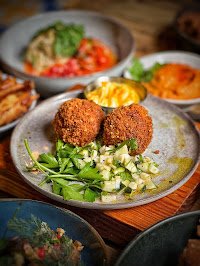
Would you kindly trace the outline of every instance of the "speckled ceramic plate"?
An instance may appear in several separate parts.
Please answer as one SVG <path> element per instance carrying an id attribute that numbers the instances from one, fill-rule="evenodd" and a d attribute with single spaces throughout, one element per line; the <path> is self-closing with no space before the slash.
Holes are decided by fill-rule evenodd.
<path id="1" fill-rule="evenodd" d="M 31 213 L 42 221 L 48 224 L 52 230 L 56 230 L 58 228 L 62 228 L 66 231 L 66 235 L 74 241 L 77 240 L 83 244 L 84 248 L 81 252 L 81 258 L 84 264 L 88 266 L 98 265 L 100 266 L 105 265 L 109 265 L 108 261 L 108 257 L 105 244 L 101 237 L 92 226 L 79 216 L 68 210 L 63 210 L 59 208 L 49 204 L 43 202 L 30 200 L 12 199 L 0 199 L 0 240 L 2 237 L 7 223 L 12 217 L 18 207 L 20 207 L 16 217 L 26 219 L 30 218 Z M 6 237 L 12 237 L 14 233 L 8 230 Z"/>
<path id="2" fill-rule="evenodd" d="M 120 256 L 114 266 L 126 266 L 133 265 L 142 266 L 146 265 L 151 266 L 164 266 L 168 265 L 173 266 L 177 266 L 179 261 L 179 257 L 183 250 L 187 245 L 188 240 L 191 238 L 197 238 L 197 225 L 199 225 L 200 214 L 200 210 L 188 212 L 168 218 L 154 225 L 143 232 L 137 235 L 128 245 L 124 250 Z M 190 265 L 195 265 L 191 263 Z"/>
<path id="3" fill-rule="evenodd" d="M 105 209 L 126 208 L 145 204 L 154 201 L 167 195 L 174 191 L 184 184 L 192 175 L 197 167 L 200 160 L 200 137 L 199 132 L 190 118 L 183 112 L 175 106 L 159 98 L 150 95 L 141 103 L 149 112 L 149 114 L 152 118 L 154 127 L 153 140 L 143 155 L 151 157 L 155 162 L 159 164 L 160 174 L 153 179 L 158 188 L 151 194 L 147 193 L 136 195 L 134 199 L 126 201 L 107 204 L 103 203 L 91 203 L 72 200 L 66 201 L 62 197 L 52 193 L 51 184 L 46 184 L 41 187 L 37 186 L 44 178 L 44 173 L 28 172 L 26 166 L 30 164 L 31 160 L 26 150 L 24 143 L 24 139 L 28 139 L 28 141 L 31 151 L 36 154 L 51 152 L 55 146 L 55 137 L 51 122 L 60 105 L 64 102 L 72 98 L 82 97 L 81 91 L 76 91 L 55 96 L 44 101 L 33 110 L 24 116 L 13 132 L 11 140 L 11 155 L 17 170 L 24 180 L 35 189 L 41 193 L 53 199 L 66 204 L 84 208 Z M 155 154 L 155 151 L 159 151 L 159 154 Z"/>

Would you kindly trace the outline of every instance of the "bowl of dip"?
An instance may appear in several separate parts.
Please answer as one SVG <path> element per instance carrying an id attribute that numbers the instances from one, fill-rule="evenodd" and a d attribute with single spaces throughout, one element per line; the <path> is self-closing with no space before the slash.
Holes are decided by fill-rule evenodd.
<path id="1" fill-rule="evenodd" d="M 139 103 L 145 99 L 147 95 L 147 91 L 145 87 L 139 82 L 129 79 L 121 77 L 114 77 L 104 76 L 98 78 L 93 82 L 89 84 L 85 87 L 83 92 L 86 99 L 91 100 L 100 105 L 106 114 L 110 113 L 114 109 L 123 106 L 129 105 L 133 103 Z"/>

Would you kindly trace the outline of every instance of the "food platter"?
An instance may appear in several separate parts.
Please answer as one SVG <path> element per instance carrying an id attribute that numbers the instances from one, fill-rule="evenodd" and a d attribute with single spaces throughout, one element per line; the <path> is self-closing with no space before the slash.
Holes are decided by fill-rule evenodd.
<path id="1" fill-rule="evenodd" d="M 84 263 L 84 265 L 108 265 L 108 261 L 105 243 L 100 236 L 93 227 L 80 217 L 72 212 L 68 210 L 64 210 L 44 202 L 30 200 L 20 199 L 0 199 L 0 222 L 1 226 L 0 231 L 0 240 L 2 237 L 8 220 L 10 220 L 19 206 L 19 210 L 16 217 L 26 219 L 30 218 L 31 214 L 32 214 L 43 222 L 46 222 L 52 230 L 56 230 L 58 228 L 62 228 L 66 231 L 66 235 L 74 241 L 77 240 L 85 246 L 81 252 L 81 259 Z M 12 237 L 13 233 L 8 231 L 7 237 Z"/>
<path id="2" fill-rule="evenodd" d="M 163 51 L 165 52 L 160 52 L 144 56 L 139 59 L 142 64 L 143 64 L 145 70 L 150 68 L 157 62 L 161 64 L 168 63 L 178 63 L 188 65 L 193 68 L 198 69 L 200 69 L 200 56 L 194 53 L 182 51 Z M 200 98 L 196 98 L 192 99 L 184 100 L 166 99 L 167 101 L 176 105 L 180 108 L 185 109 L 193 105 L 198 104 L 200 103 Z M 124 72 L 124 77 L 129 78 L 131 79 L 131 75 L 128 69 L 131 65 L 129 65 Z"/>
<path id="3" fill-rule="evenodd" d="M 24 116 L 13 132 L 11 140 L 11 155 L 16 169 L 25 181 L 36 190 L 50 198 L 63 203 L 83 208 L 98 209 L 114 209 L 127 208 L 145 204 L 154 201 L 167 195 L 174 191 L 184 184 L 192 175 L 198 166 L 200 159 L 200 148 L 198 144 L 200 140 L 199 132 L 190 118 L 177 107 L 159 98 L 149 95 L 141 104 L 148 110 L 149 114 L 152 118 L 154 127 L 153 140 L 143 155 L 151 157 L 159 166 L 160 174 L 154 178 L 154 182 L 158 187 L 151 195 L 147 192 L 141 194 L 137 194 L 132 200 L 107 204 L 103 203 L 94 203 L 71 200 L 67 201 L 60 196 L 52 193 L 51 184 L 44 184 L 41 188 L 37 185 L 44 180 L 44 173 L 29 172 L 26 168 L 32 162 L 26 150 L 24 143 L 24 139 L 28 139 L 29 146 L 33 153 L 37 155 L 43 153 L 51 152 L 55 147 L 56 140 L 52 125 L 52 120 L 60 105 L 64 102 L 73 98 L 77 98 L 82 97 L 82 91 L 78 91 L 61 94 L 53 97 L 46 100 L 40 104 L 33 110 Z"/>
<path id="4" fill-rule="evenodd" d="M 143 232 L 142 232 L 133 239 L 123 251 L 114 266 L 127 265 L 136 265 L 140 266 L 147 265 L 151 266 L 178 265 L 179 257 L 183 250 L 187 245 L 188 240 L 191 238 L 197 239 L 196 238 L 197 225 L 199 224 L 200 211 L 194 211 L 188 212 L 170 217 L 152 226 Z"/>

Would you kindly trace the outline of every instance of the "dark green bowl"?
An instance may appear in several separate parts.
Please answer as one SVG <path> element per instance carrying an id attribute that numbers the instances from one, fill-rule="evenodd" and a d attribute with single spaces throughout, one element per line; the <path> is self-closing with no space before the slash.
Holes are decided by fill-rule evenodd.
<path id="1" fill-rule="evenodd" d="M 138 235 L 138 236 L 134 238 L 124 250 L 114 266 L 128 266 L 132 265 L 141 266 L 173 266 L 178 265 L 178 261 L 179 257 L 183 250 L 186 246 L 189 238 L 196 234 L 197 226 L 199 224 L 200 214 L 200 210 L 188 212 L 168 218 L 154 225 Z"/>

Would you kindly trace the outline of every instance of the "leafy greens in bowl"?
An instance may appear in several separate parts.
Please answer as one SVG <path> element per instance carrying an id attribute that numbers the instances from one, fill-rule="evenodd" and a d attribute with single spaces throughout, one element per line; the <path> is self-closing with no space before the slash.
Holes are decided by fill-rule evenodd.
<path id="1" fill-rule="evenodd" d="M 200 89 L 200 56 L 192 53 L 187 52 L 173 51 L 167 51 L 145 56 L 139 59 L 135 59 L 127 68 L 124 72 L 124 76 L 127 78 L 131 78 L 142 82 L 145 87 L 147 88 L 148 92 L 164 99 L 176 105 L 181 108 L 187 108 L 195 104 L 200 103 L 200 97 L 199 93 Z"/>

